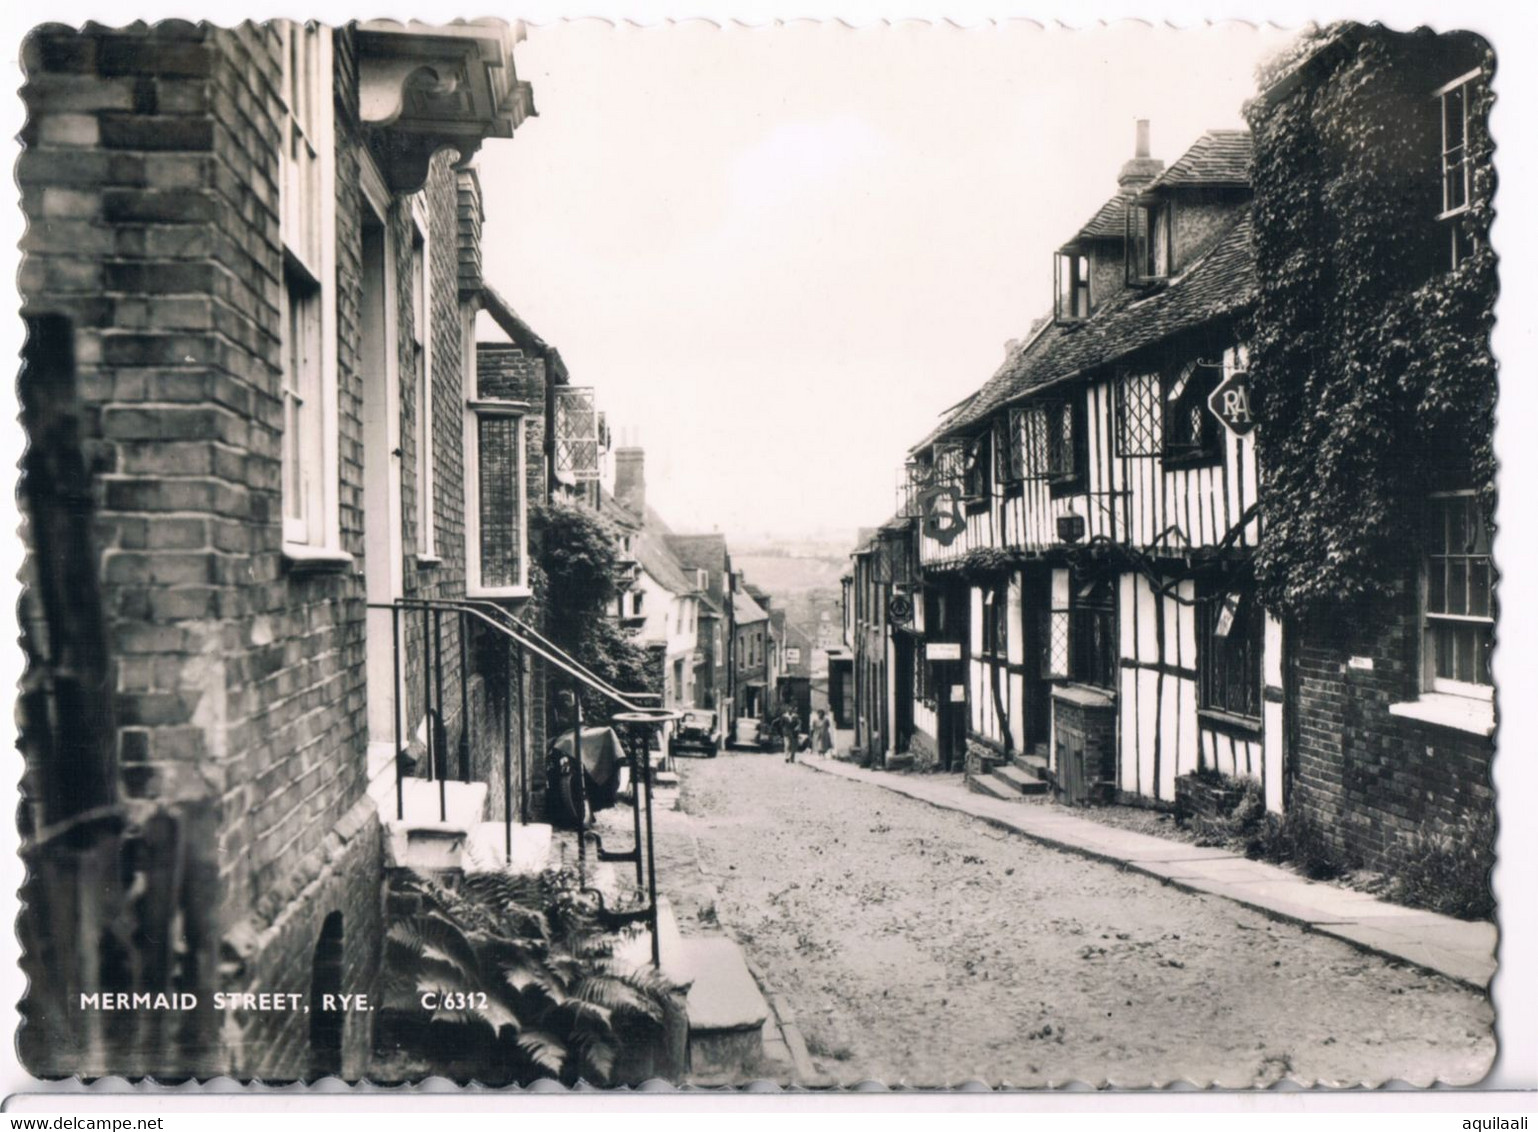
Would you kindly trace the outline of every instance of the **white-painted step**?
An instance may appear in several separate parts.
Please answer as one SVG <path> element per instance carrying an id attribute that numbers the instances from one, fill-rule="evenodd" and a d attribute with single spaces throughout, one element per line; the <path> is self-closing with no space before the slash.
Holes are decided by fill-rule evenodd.
<path id="1" fill-rule="evenodd" d="M 508 826 L 501 822 L 480 822 L 470 828 L 465 848 L 464 869 L 467 874 L 508 870 L 521 875 L 532 875 L 543 871 L 549 863 L 553 829 L 547 824 L 522 825 L 515 823 L 511 826 L 512 852 L 510 861 L 507 852 Z"/>
<path id="2" fill-rule="evenodd" d="M 484 821 L 486 814 L 487 786 L 484 782 L 432 781 L 416 778 L 404 778 L 401 783 L 404 812 L 398 819 L 394 781 L 390 782 L 386 800 L 380 807 L 380 816 L 385 822 L 402 821 L 409 825 L 426 824 L 444 824 L 459 827 L 467 831 Z"/>
<path id="3" fill-rule="evenodd" d="M 666 897 L 658 897 L 659 946 L 662 973 L 678 985 L 686 985 L 690 976 L 683 963 L 684 958 L 683 941 L 671 903 Z M 617 966 L 623 970 L 637 970 L 651 964 L 651 938 L 649 925 L 641 924 L 637 932 L 615 947 L 614 958 Z"/>

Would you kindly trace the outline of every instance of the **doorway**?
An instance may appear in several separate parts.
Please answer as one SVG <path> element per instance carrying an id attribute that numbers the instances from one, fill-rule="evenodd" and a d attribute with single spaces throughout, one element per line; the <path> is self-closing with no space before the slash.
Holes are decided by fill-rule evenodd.
<path id="1" fill-rule="evenodd" d="M 399 366 L 397 354 L 396 292 L 391 241 L 384 218 L 365 201 L 363 211 L 360 315 L 362 392 L 366 594 L 369 605 L 392 603 L 404 593 L 401 524 Z M 395 632 L 390 610 L 369 609 L 366 624 L 368 731 L 370 744 L 395 744 L 397 706 L 401 700 L 395 681 Z"/>
<path id="2" fill-rule="evenodd" d="M 1024 682 L 1024 753 L 1043 753 L 1050 742 L 1051 696 L 1052 683 L 1045 677 L 1050 667 L 1047 657 L 1049 653 L 1051 573 L 1044 569 L 1026 569 L 1021 573 Z"/>

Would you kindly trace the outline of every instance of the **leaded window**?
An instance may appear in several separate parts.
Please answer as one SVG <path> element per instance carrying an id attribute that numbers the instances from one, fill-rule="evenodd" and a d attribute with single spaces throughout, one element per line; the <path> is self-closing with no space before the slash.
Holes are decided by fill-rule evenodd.
<path id="1" fill-rule="evenodd" d="M 1208 406 L 1208 399 L 1222 378 L 1222 365 L 1199 360 L 1189 360 L 1172 369 L 1163 391 L 1163 448 L 1166 459 L 1188 461 L 1219 459 L 1223 450 L 1223 427 Z"/>
<path id="2" fill-rule="evenodd" d="M 1118 456 L 1144 458 L 1161 455 L 1163 439 L 1163 425 L 1159 375 L 1155 372 L 1125 372 L 1116 385 L 1116 448 Z"/>
<path id="3" fill-rule="evenodd" d="M 995 449 L 999 482 L 1006 484 L 1018 484 L 1028 477 L 1028 467 L 1025 443 L 1025 431 L 1029 412 L 1019 407 L 1013 407 L 995 421 Z"/>
<path id="4" fill-rule="evenodd" d="M 1118 645 L 1114 580 L 1109 577 L 1079 581 L 1075 588 L 1073 597 L 1069 645 L 1069 676 L 1074 682 L 1114 690 Z"/>
<path id="5" fill-rule="evenodd" d="M 561 387 L 556 393 L 555 479 L 568 485 L 598 481 L 600 473 L 599 455 L 601 444 L 600 422 L 601 414 L 596 410 L 594 389 L 590 387 Z"/>
<path id="6" fill-rule="evenodd" d="M 1246 587 L 1228 589 L 1203 587 L 1204 592 L 1198 606 L 1198 661 L 1201 708 L 1254 719 L 1262 716 L 1262 664 L 1264 641 L 1264 613 L 1257 599 Z"/>

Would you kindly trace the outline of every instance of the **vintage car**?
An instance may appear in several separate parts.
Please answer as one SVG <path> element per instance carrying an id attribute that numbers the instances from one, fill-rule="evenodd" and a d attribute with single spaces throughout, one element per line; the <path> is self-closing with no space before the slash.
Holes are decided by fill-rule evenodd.
<path id="1" fill-rule="evenodd" d="M 696 752 L 707 757 L 715 757 L 722 746 L 722 737 L 716 712 L 706 710 L 689 710 L 684 712 L 682 718 L 678 720 L 674 734 L 670 741 L 670 754 L 675 755 L 684 752 Z"/>

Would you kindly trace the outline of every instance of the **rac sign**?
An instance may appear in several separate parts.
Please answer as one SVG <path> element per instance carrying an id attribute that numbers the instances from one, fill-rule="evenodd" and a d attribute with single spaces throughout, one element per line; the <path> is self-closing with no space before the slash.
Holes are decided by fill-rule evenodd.
<path id="1" fill-rule="evenodd" d="M 1247 372 L 1239 371 L 1230 375 L 1215 388 L 1208 398 L 1209 409 L 1234 435 L 1243 436 L 1254 430 L 1255 422 L 1252 411 L 1250 378 Z"/>

